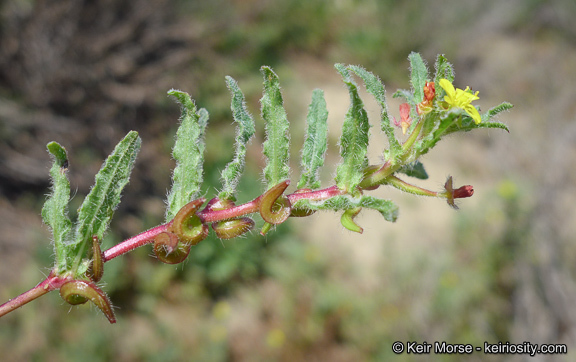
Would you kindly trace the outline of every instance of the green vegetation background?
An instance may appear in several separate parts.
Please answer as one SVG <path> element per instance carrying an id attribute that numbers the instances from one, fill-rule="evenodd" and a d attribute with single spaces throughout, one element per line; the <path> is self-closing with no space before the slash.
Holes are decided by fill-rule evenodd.
<path id="1" fill-rule="evenodd" d="M 147 247 L 105 265 L 104 286 L 117 308 L 118 323 L 112 327 L 100 313 L 88 305 L 70 308 L 54 292 L 0 319 L 0 352 L 4 360 L 151 360 L 421 360 L 416 356 L 395 357 L 390 348 L 394 341 L 469 343 L 498 342 L 567 343 L 570 350 L 576 347 L 575 272 L 574 204 L 576 121 L 575 113 L 576 5 L 572 0 L 462 1 L 322 1 L 316 0 L 184 1 L 106 0 L 100 2 L 11 0 L 0 2 L 0 299 L 4 301 L 32 287 L 44 277 L 52 263 L 48 229 L 41 224 L 40 212 L 49 184 L 46 144 L 54 139 L 69 150 L 71 184 L 77 195 L 72 201 L 79 206 L 104 158 L 127 130 L 139 130 L 144 143 L 131 180 L 104 244 L 105 248 L 163 221 L 165 196 L 173 164 L 170 153 L 179 114 L 178 105 L 165 95 L 171 87 L 186 91 L 211 113 L 207 134 L 205 189 L 207 197 L 217 194 L 219 172 L 231 158 L 234 133 L 224 75 L 232 75 L 244 90 L 253 114 L 259 115 L 260 65 L 270 65 L 279 75 L 291 124 L 294 156 L 302 143 L 305 112 L 313 88 L 325 89 L 330 115 L 328 166 L 337 162 L 337 142 L 348 96 L 332 63 L 360 64 L 382 77 L 389 92 L 408 87 L 407 54 L 416 50 L 431 62 L 441 52 L 455 65 L 457 86 L 479 90 L 484 110 L 503 101 L 514 103 L 514 111 L 501 117 L 512 132 L 485 131 L 449 139 L 423 160 L 431 176 L 428 187 L 440 188 L 447 174 L 455 175 L 457 184 L 474 184 L 477 194 L 463 202 L 457 214 L 440 200 L 406 197 L 387 189 L 378 191 L 398 202 L 402 211 L 397 224 L 383 223 L 379 215 L 363 214 L 359 220 L 366 232 L 359 236 L 343 230 L 336 214 L 316 215 L 281 226 L 264 238 L 257 234 L 222 242 L 212 236 L 194 248 L 188 261 L 175 267 L 156 262 Z M 241 182 L 240 203 L 261 193 L 263 123 L 258 124 L 256 139 L 248 151 L 247 171 Z M 488 357 L 475 352 L 472 356 L 436 356 L 439 361 L 484 360 Z M 371 146 L 373 163 L 384 145 L 377 134 Z M 332 182 L 333 169 L 322 176 L 326 186 Z M 544 356 L 545 360 L 565 360 L 570 356 Z M 499 356 L 495 360 L 519 358 L 523 356 Z M 367 102 L 372 116 L 379 109 Z"/>

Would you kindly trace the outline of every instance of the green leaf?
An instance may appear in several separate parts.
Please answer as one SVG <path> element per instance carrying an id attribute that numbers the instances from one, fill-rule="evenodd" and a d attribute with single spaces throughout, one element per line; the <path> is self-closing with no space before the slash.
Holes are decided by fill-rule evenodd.
<path id="1" fill-rule="evenodd" d="M 278 77 L 270 67 L 262 66 L 261 71 L 264 78 L 264 87 L 263 96 L 261 99 L 261 109 L 262 117 L 266 123 L 266 140 L 263 146 L 263 152 L 267 159 L 267 163 L 264 169 L 264 177 L 266 181 L 268 189 L 289 178 L 289 146 L 290 142 L 289 131 L 289 125 L 283 103 Z"/>
<path id="2" fill-rule="evenodd" d="M 462 128 L 462 130 L 467 131 L 471 129 L 480 128 L 493 128 L 502 129 L 508 132 L 510 132 L 508 127 L 504 124 L 499 122 L 482 122 L 478 124 L 468 128 Z"/>
<path id="3" fill-rule="evenodd" d="M 457 121 L 466 114 L 464 110 L 460 109 L 453 109 L 441 116 L 433 114 L 432 113 L 427 116 L 431 117 L 435 116 L 440 118 L 435 120 L 435 122 L 429 132 L 427 130 L 426 136 L 421 140 L 416 143 L 415 148 L 420 156 L 421 155 L 425 154 L 432 148 L 433 148 L 442 137 L 459 129 L 457 125 Z M 470 116 L 469 118 L 474 123 Z"/>
<path id="4" fill-rule="evenodd" d="M 363 103 L 358 93 L 357 87 L 351 77 L 349 72 L 345 66 L 341 64 L 336 64 L 335 67 L 341 75 L 349 91 L 351 104 L 344 120 L 340 142 L 342 161 L 337 167 L 336 184 L 341 190 L 353 191 L 363 178 L 363 171 L 368 162 L 366 158 L 369 134 L 369 123 L 367 114 L 363 107 Z"/>
<path id="5" fill-rule="evenodd" d="M 182 107 L 181 123 L 178 129 L 175 144 L 173 148 L 173 157 L 176 162 L 176 166 L 173 172 L 172 181 L 172 187 L 168 197 L 168 205 L 166 213 L 166 221 L 171 221 L 180 209 L 198 196 L 203 180 L 203 161 L 205 146 L 204 136 L 208 118 L 208 112 L 204 109 L 197 110 L 196 106 L 190 97 L 187 93 L 175 90 L 170 90 L 168 94 L 175 97 Z"/>
<path id="6" fill-rule="evenodd" d="M 349 69 L 361 77 L 365 85 L 367 91 L 372 94 L 381 107 L 381 128 L 388 138 L 390 148 L 388 156 L 394 160 L 401 155 L 402 151 L 401 145 L 395 137 L 394 128 L 391 122 L 385 97 L 385 89 L 384 85 L 379 78 L 372 73 L 359 66 L 349 66 Z"/>
<path id="7" fill-rule="evenodd" d="M 219 195 L 220 200 L 234 200 L 237 185 L 241 175 L 244 171 L 246 151 L 246 146 L 255 133 L 255 123 L 253 118 L 246 108 L 245 98 L 236 81 L 227 75 L 226 79 L 227 85 L 232 95 L 231 106 L 234 120 L 237 124 L 235 149 L 235 157 L 226 167 L 222 172 L 221 176 L 223 188 Z"/>
<path id="8" fill-rule="evenodd" d="M 418 104 L 415 102 L 414 95 L 410 91 L 402 89 L 398 89 L 393 95 L 393 98 L 403 98 L 410 104 Z"/>
<path id="9" fill-rule="evenodd" d="M 428 175 L 423 165 L 420 161 L 418 161 L 418 160 L 411 163 L 404 165 L 397 171 L 403 173 L 408 176 L 413 177 L 423 180 L 428 179 Z"/>
<path id="10" fill-rule="evenodd" d="M 440 79 L 447 79 L 452 83 L 454 80 L 454 71 L 451 63 L 448 62 L 444 55 L 440 54 L 437 58 L 435 65 L 436 72 L 434 80 L 437 87 L 437 91 L 438 93 L 438 88 L 443 89 L 439 85 Z"/>
<path id="11" fill-rule="evenodd" d="M 388 221 L 394 222 L 397 220 L 399 207 L 395 203 L 390 200 L 379 199 L 372 196 L 364 195 L 354 198 L 349 195 L 331 197 L 333 198 L 320 201 L 313 201 L 302 199 L 295 203 L 294 207 L 310 210 L 330 210 L 334 211 L 347 210 L 352 210 L 359 207 L 363 207 L 377 210 Z"/>
<path id="12" fill-rule="evenodd" d="M 436 91 L 435 98 L 438 99 L 443 99 L 445 92 L 442 87 L 439 86 L 440 79 L 446 79 L 453 83 L 454 79 L 454 71 L 451 63 L 448 62 L 444 55 L 438 55 L 435 65 L 436 72 L 434 80 L 435 84 Z"/>
<path id="13" fill-rule="evenodd" d="M 486 113 L 482 114 L 481 118 L 482 120 L 481 124 L 488 121 L 500 113 L 508 110 L 514 107 L 513 106 L 513 105 L 507 102 L 504 102 L 499 105 L 490 109 Z M 507 127 L 506 130 L 508 130 Z"/>
<path id="14" fill-rule="evenodd" d="M 398 219 L 399 210 L 398 206 L 393 202 L 389 200 L 380 199 L 370 196 L 362 196 L 361 199 L 360 206 L 378 211 L 383 216 L 386 221 L 394 222 Z"/>
<path id="15" fill-rule="evenodd" d="M 307 121 L 307 129 L 302 151 L 302 159 L 301 163 L 302 169 L 302 175 L 297 187 L 302 188 L 307 187 L 313 189 L 319 188 L 321 184 L 319 177 L 319 169 L 324 165 L 324 159 L 327 147 L 327 123 L 328 113 L 323 91 L 316 88 L 312 94 L 312 100 L 308 110 Z"/>
<path id="16" fill-rule="evenodd" d="M 131 130 L 117 145 L 114 150 L 108 157 L 95 178 L 95 183 L 91 190 L 84 200 L 78 212 L 78 219 L 76 225 L 75 239 L 69 246 L 69 250 L 74 252 L 71 256 L 75 258 L 71 271 L 82 275 L 85 270 L 78 270 L 80 263 L 85 255 L 85 251 L 91 243 L 93 234 L 101 240 L 108 227 L 114 212 L 120 202 L 121 192 L 127 183 L 142 141 L 136 132 Z"/>
<path id="17" fill-rule="evenodd" d="M 52 181 L 52 190 L 42 209 L 42 216 L 43 220 L 52 230 L 56 260 L 56 271 L 67 270 L 66 257 L 66 245 L 70 241 L 72 224 L 68 214 L 68 205 L 70 197 L 70 185 L 67 177 L 68 163 L 67 151 L 62 146 L 55 142 L 51 142 L 46 146 L 53 159 L 53 164 L 50 173 Z"/>
<path id="18" fill-rule="evenodd" d="M 462 109 L 454 108 L 447 112 L 437 120 L 433 127 L 427 135 L 415 145 L 418 155 L 422 155 L 426 153 L 437 144 L 440 139 L 445 136 L 457 132 L 466 132 L 474 129 L 487 128 L 496 128 L 505 130 L 509 132 L 508 126 L 498 122 L 482 122 L 478 124 Z M 509 109 L 508 105 L 504 105 L 503 109 Z"/>
<path id="19" fill-rule="evenodd" d="M 424 98 L 424 87 L 426 82 L 428 78 L 428 71 L 426 66 L 422 58 L 419 53 L 412 52 L 409 56 L 410 65 L 411 69 L 411 84 L 413 89 L 414 95 L 414 105 L 422 102 Z"/>

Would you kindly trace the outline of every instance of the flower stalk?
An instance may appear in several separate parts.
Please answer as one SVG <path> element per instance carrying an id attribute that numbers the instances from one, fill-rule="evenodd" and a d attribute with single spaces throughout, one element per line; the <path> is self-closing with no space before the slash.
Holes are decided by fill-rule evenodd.
<path id="1" fill-rule="evenodd" d="M 394 95 L 406 98 L 399 108 L 400 122 L 388 114 L 384 86 L 377 76 L 358 66 L 335 65 L 350 95 L 350 107 L 344 119 L 339 145 L 342 162 L 337 166 L 333 186 L 320 188 L 319 169 L 324 163 L 327 141 L 327 111 L 323 91 L 314 91 L 307 118 L 307 127 L 301 162 L 302 175 L 296 192 L 285 194 L 291 183 L 289 164 L 290 136 L 278 76 L 268 67 L 262 67 L 264 89 L 261 101 L 262 117 L 266 122 L 266 138 L 263 151 L 267 162 L 263 172 L 266 188 L 262 195 L 241 205 L 236 205 L 236 187 L 244 166 L 247 144 L 255 133 L 254 120 L 245 105 L 245 98 L 237 83 L 230 77 L 225 78 L 232 95 L 232 114 L 238 126 L 234 158 L 222 173 L 223 190 L 210 201 L 200 197 L 203 167 L 204 136 L 209 112 L 197 106 L 187 93 L 174 90 L 168 92 L 182 105 L 182 115 L 172 155 L 176 161 L 166 214 L 166 222 L 130 238 L 102 252 L 100 243 L 119 202 L 122 189 L 128 182 L 141 142 L 137 133 L 132 131 L 118 144 L 95 178 L 95 184 L 81 206 L 75 225 L 68 217 L 67 208 L 70 197 L 70 187 L 67 175 L 69 165 L 66 149 L 54 142 L 47 145 L 54 160 L 52 169 L 53 189 L 42 211 L 43 220 L 53 231 L 56 262 L 49 276 L 35 287 L 0 306 L 0 317 L 53 290 L 59 290 L 63 299 L 73 305 L 91 301 L 103 312 L 112 324 L 116 321 L 110 300 L 96 284 L 101 280 L 106 262 L 151 243 L 156 257 L 164 263 L 175 264 L 185 261 L 194 246 L 206 238 L 211 227 L 218 238 L 228 239 L 243 235 L 255 227 L 255 222 L 247 215 L 259 213 L 265 222 L 260 232 L 263 236 L 275 225 L 283 223 L 290 217 L 306 217 L 319 210 L 341 211 L 341 224 L 350 231 L 362 233 L 363 229 L 355 221 L 365 207 L 378 211 L 388 221 L 395 222 L 399 208 L 391 201 L 363 194 L 384 185 L 390 185 L 401 191 L 416 195 L 445 198 L 450 206 L 456 209 L 455 199 L 473 196 L 473 186 L 453 187 L 452 176 L 447 179 L 444 191 L 436 192 L 413 185 L 399 178 L 399 173 L 423 179 L 428 177 L 419 159 L 447 134 L 479 128 L 506 128 L 504 124 L 488 121 L 498 113 L 512 107 L 506 102 L 481 115 L 471 102 L 478 99 L 478 92 L 454 88 L 452 68 L 442 55 L 436 61 L 436 75 L 430 79 L 425 63 L 418 53 L 410 53 L 412 91 L 401 90 Z M 382 164 L 369 165 L 367 152 L 370 125 L 353 74 L 361 78 L 367 90 L 381 106 L 381 129 L 388 139 L 389 149 L 384 151 Z M 394 125 L 401 127 L 405 141 L 401 142 L 396 138 Z M 437 98 L 436 85 L 440 86 L 446 94 L 442 101 Z"/>

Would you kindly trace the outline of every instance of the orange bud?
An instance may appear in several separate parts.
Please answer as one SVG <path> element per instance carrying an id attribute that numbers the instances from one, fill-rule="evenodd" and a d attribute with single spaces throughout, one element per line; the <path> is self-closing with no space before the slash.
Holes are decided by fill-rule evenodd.
<path id="1" fill-rule="evenodd" d="M 426 82 L 426 83 L 423 90 L 424 94 L 424 98 L 422 102 L 421 103 L 417 105 L 417 110 L 418 114 L 428 113 L 432 110 L 434 97 L 435 97 L 435 83 L 433 82 Z"/>

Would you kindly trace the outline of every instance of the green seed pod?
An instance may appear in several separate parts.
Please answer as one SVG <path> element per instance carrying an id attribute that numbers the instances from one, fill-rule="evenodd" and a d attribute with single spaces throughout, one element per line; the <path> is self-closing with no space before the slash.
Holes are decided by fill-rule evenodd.
<path id="1" fill-rule="evenodd" d="M 355 208 L 349 209 L 345 211 L 344 212 L 341 217 L 341 224 L 347 229 L 355 232 L 362 233 L 363 229 L 358 225 L 354 222 L 354 218 L 359 214 L 362 209 L 361 207 L 357 207 Z"/>
<path id="2" fill-rule="evenodd" d="M 176 234 L 168 232 L 163 232 L 156 236 L 154 240 L 154 245 L 153 249 L 156 256 L 159 260 L 167 264 L 177 264 L 185 260 L 189 254 L 191 245 L 179 242 L 178 237 Z"/>
<path id="3" fill-rule="evenodd" d="M 189 203 L 180 209 L 174 218 L 172 225 L 169 227 L 169 231 L 177 235 L 178 238 L 181 243 L 185 243 L 189 245 L 195 245 L 207 237 L 209 229 L 207 225 L 202 222 L 196 214 L 196 212 L 206 199 L 200 198 Z"/>
<path id="4" fill-rule="evenodd" d="M 291 210 L 291 205 L 289 200 L 282 195 L 290 183 L 290 181 L 286 180 L 274 186 L 261 196 L 259 207 L 260 214 L 265 221 L 271 224 L 279 224 L 285 221 L 290 216 Z"/>
<path id="5" fill-rule="evenodd" d="M 229 220 L 225 220 L 212 223 L 212 227 L 216 234 L 218 238 L 225 239 L 229 239 L 234 238 L 243 234 L 247 232 L 253 228 L 255 224 L 253 220 L 247 217 L 242 218 Z"/>
<path id="6" fill-rule="evenodd" d="M 209 201 L 208 202 L 205 209 L 215 211 L 227 209 L 231 208 L 235 206 L 235 204 L 233 200 L 225 199 L 219 199 L 217 196 Z"/>
<path id="7" fill-rule="evenodd" d="M 290 217 L 304 217 L 309 216 L 315 213 L 317 211 L 315 210 L 308 209 L 302 208 L 292 208 L 291 210 Z"/>
<path id="8" fill-rule="evenodd" d="M 309 216 L 315 213 L 317 211 L 305 208 L 292 208 L 290 215 L 290 217 L 304 217 Z M 303 188 L 295 191 L 294 194 L 301 194 L 306 193 L 314 191 L 313 190 L 309 188 Z"/>
<path id="9" fill-rule="evenodd" d="M 92 247 L 92 252 L 93 254 L 91 263 L 89 268 L 87 274 L 92 281 L 96 282 L 100 281 L 103 275 L 104 269 L 104 265 L 102 253 L 100 246 L 100 242 L 97 236 L 93 234 L 92 239 L 93 240 Z"/>
<path id="10" fill-rule="evenodd" d="M 116 321 L 114 313 L 110 301 L 104 292 L 93 283 L 89 281 L 79 280 L 72 280 L 63 284 L 60 288 L 60 294 L 63 299 L 70 304 L 75 305 L 82 304 L 90 300 L 106 315 L 110 323 L 115 323 Z"/>

